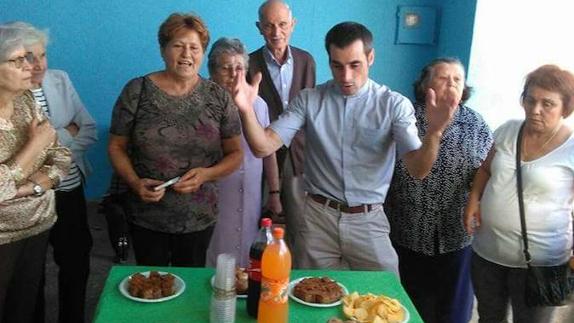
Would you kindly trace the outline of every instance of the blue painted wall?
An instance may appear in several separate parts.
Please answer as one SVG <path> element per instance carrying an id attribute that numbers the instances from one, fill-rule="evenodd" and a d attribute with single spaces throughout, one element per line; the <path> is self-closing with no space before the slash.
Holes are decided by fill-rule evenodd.
<path id="1" fill-rule="evenodd" d="M 71 1 L 67 0 L 1 0 L 0 5 L 0 22 L 23 20 L 50 31 L 51 41 L 48 48 L 49 67 L 67 70 L 81 97 L 99 125 L 100 141 L 88 154 L 94 165 L 94 175 L 88 179 L 87 193 L 89 198 L 97 198 L 106 190 L 111 172 L 106 150 L 107 135 L 112 107 L 123 85 L 131 78 L 163 68 L 156 38 L 157 29 L 162 21 L 171 13 L 177 11 L 193 11 L 199 14 L 208 25 L 213 40 L 223 36 L 231 36 L 241 38 L 251 51 L 262 45 L 262 40 L 255 26 L 259 1 L 245 0 L 165 1 L 149 0 L 129 1 L 107 0 L 92 1 L 84 0 Z M 376 56 L 371 78 L 411 97 L 411 84 L 423 65 L 434 57 L 446 55 L 460 57 L 464 63 L 468 63 L 471 43 L 476 0 L 308 0 L 291 0 L 290 4 L 297 22 L 291 43 L 306 49 L 314 55 L 318 66 L 318 80 L 322 82 L 331 78 L 323 43 L 325 33 L 335 24 L 342 21 L 353 20 L 365 24 L 374 33 Z M 397 5 L 417 5 L 434 6 L 439 10 L 438 41 L 437 45 L 395 45 Z M 201 74 L 207 76 L 205 63 Z"/>

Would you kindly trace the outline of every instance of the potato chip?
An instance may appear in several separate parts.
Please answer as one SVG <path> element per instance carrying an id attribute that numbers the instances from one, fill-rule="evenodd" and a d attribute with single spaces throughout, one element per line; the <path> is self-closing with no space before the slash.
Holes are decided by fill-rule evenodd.
<path id="1" fill-rule="evenodd" d="M 385 304 L 381 302 L 376 306 L 376 309 L 377 315 L 381 316 L 379 317 L 385 318 L 387 315 L 387 308 Z"/>
<path id="2" fill-rule="evenodd" d="M 350 318 L 354 316 L 355 309 L 351 306 L 343 306 L 343 313 L 347 316 L 345 317 Z"/>
<path id="3" fill-rule="evenodd" d="M 369 293 L 364 295 L 359 295 L 356 291 L 342 298 L 343 300 L 343 312 L 347 318 L 355 320 L 362 323 L 401 323 L 405 317 L 405 313 L 399 301 L 395 299 L 382 295 L 377 296 Z"/>
<path id="4" fill-rule="evenodd" d="M 372 323 L 387 323 L 389 322 L 385 319 L 379 316 L 375 316 L 374 321 L 373 319 Z"/>
<path id="5" fill-rule="evenodd" d="M 368 316 L 368 313 L 366 309 L 362 308 L 356 308 L 354 312 L 354 318 L 361 322 L 365 322 Z"/>

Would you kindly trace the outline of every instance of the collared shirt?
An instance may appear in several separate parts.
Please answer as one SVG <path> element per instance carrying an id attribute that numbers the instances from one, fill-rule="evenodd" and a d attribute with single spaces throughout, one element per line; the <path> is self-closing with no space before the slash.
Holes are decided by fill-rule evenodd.
<path id="1" fill-rule="evenodd" d="M 294 61 L 291 52 L 290 45 L 287 48 L 287 60 L 282 65 L 274 58 L 270 50 L 266 46 L 263 51 L 263 54 L 270 76 L 283 104 L 283 110 L 289 105 L 289 95 L 293 77 Z"/>
<path id="2" fill-rule="evenodd" d="M 407 98 L 369 79 L 362 88 L 353 96 L 344 96 L 335 81 L 329 81 L 314 88 L 303 90 L 291 103 L 287 109 L 270 127 L 280 136 L 284 144 L 289 145 L 297 130 L 304 127 L 306 134 L 305 159 L 305 182 L 307 191 L 346 203 L 352 206 L 361 204 L 382 203 L 385 198 L 391 179 L 397 154 L 401 156 L 408 152 L 418 149 L 421 145 L 417 132 L 412 104 Z"/>
<path id="3" fill-rule="evenodd" d="M 475 173 L 487 155 L 493 141 L 491 131 L 481 116 L 470 108 L 461 105 L 457 111 L 452 122 L 443 133 L 437 158 L 428 176 L 421 180 L 415 179 L 409 176 L 403 161 L 398 161 L 385 206 L 385 210 L 391 223 L 391 237 L 394 243 L 413 251 L 427 255 L 437 255 L 462 249 L 470 244 L 471 238 L 464 229 L 462 215 Z M 419 135 L 423 137 L 427 130 L 424 105 L 415 104 L 415 113 Z"/>

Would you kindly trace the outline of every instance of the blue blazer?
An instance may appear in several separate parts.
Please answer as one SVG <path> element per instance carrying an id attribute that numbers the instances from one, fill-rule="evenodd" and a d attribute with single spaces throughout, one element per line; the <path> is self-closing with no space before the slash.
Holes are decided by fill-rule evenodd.
<path id="1" fill-rule="evenodd" d="M 85 108 L 70 80 L 66 72 L 59 70 L 54 70 L 48 69 L 42 83 L 42 88 L 47 101 L 50 114 L 50 122 L 57 132 L 58 138 L 62 145 L 70 149 L 74 160 L 85 178 L 91 173 L 91 166 L 86 157 L 85 151 L 97 141 L 97 129 L 95 121 Z M 79 131 L 77 135 L 73 136 L 64 128 L 73 122 L 79 127 Z"/>

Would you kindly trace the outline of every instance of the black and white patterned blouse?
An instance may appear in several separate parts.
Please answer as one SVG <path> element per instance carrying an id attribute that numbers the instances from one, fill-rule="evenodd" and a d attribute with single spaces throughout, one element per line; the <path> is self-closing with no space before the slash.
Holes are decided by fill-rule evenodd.
<path id="1" fill-rule="evenodd" d="M 492 133 L 482 117 L 475 111 L 461 104 L 452 122 L 444 132 L 440 145 L 438 156 L 429 175 L 421 180 L 414 179 L 408 173 L 402 160 L 397 159 L 395 171 L 385 204 L 385 210 L 391 224 L 391 237 L 394 244 L 425 255 L 437 255 L 459 250 L 469 245 L 472 239 L 466 232 L 463 225 L 463 212 L 475 173 L 481 163 L 485 159 L 492 144 Z M 419 136 L 423 138 L 427 130 L 424 104 L 414 104 Z"/>

